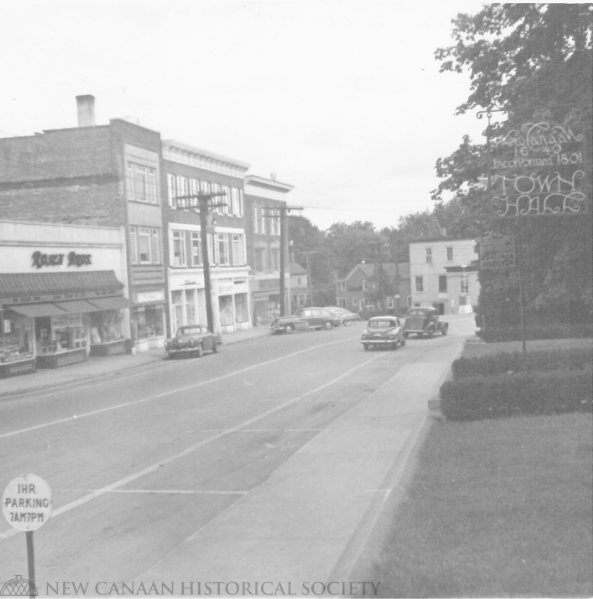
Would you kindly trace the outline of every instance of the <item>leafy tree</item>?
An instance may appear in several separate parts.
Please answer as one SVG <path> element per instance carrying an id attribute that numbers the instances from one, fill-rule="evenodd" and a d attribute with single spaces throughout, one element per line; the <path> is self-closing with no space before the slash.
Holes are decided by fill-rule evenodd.
<path id="1" fill-rule="evenodd" d="M 441 63 L 441 72 L 467 72 L 471 80 L 470 96 L 456 109 L 459 114 L 475 109 L 499 108 L 504 110 L 502 119 L 486 129 L 491 136 L 497 136 L 520 124 L 535 119 L 564 124 L 568 123 L 585 133 L 586 147 L 591 148 L 591 123 L 593 52 L 593 12 L 591 4 L 490 4 L 474 15 L 459 14 L 453 22 L 454 45 L 436 50 L 435 56 Z M 524 276 L 526 296 L 532 309 L 583 315 L 592 304 L 591 214 L 577 217 L 536 217 L 520 223 L 521 241 L 517 248 Z M 484 143 L 475 144 L 466 136 L 456 151 L 436 163 L 436 173 L 442 180 L 432 196 L 439 203 L 452 194 L 460 210 L 458 222 L 460 229 L 475 236 L 498 230 L 513 234 L 519 223 L 497 218 L 481 179 L 488 171 L 489 157 Z M 514 320 L 511 307 L 516 307 L 516 275 L 505 276 L 481 271 L 480 276 L 482 287 L 481 307 L 488 307 L 494 320 Z M 584 161 L 591 182 L 591 154 Z"/>
<path id="2" fill-rule="evenodd" d="M 374 254 L 375 248 L 380 239 L 373 223 L 357 221 L 351 224 L 346 224 L 342 222 L 334 223 L 326 232 L 326 242 L 332 256 L 334 268 L 339 278 L 344 278 L 352 269 L 355 265 L 371 258 Z"/>

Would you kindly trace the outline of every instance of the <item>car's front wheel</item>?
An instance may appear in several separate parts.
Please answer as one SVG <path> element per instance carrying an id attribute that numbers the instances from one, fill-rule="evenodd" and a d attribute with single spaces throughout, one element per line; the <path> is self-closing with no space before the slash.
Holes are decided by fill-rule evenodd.
<path id="1" fill-rule="evenodd" d="M 350 325 L 350 321 L 346 320 L 342 321 L 342 323 L 344 326 L 348 326 Z"/>
<path id="2" fill-rule="evenodd" d="M 443 327 L 443 329 L 441 331 L 442 336 L 443 336 L 447 335 L 448 331 L 448 327 Z"/>
<path id="3" fill-rule="evenodd" d="M 324 321 L 323 327 L 327 330 L 329 330 L 333 328 L 333 326 L 331 322 L 330 321 L 326 321 L 325 323 Z"/>
<path id="4" fill-rule="evenodd" d="M 291 334 L 294 330 L 294 329 L 293 325 L 285 325 L 284 330 L 285 334 Z"/>

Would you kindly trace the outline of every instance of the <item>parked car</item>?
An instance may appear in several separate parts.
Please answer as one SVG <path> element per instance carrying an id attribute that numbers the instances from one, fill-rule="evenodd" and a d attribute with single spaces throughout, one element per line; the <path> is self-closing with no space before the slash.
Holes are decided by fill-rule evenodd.
<path id="1" fill-rule="evenodd" d="M 324 310 L 328 311 L 340 319 L 340 324 L 346 326 L 350 325 L 354 321 L 360 321 L 362 317 L 358 314 L 349 311 L 344 308 L 338 307 L 324 307 Z"/>
<path id="2" fill-rule="evenodd" d="M 206 326 L 200 325 L 187 325 L 179 328 L 173 338 L 166 341 L 165 346 L 165 350 L 169 358 L 197 356 L 201 357 L 205 351 L 218 352 L 222 342 L 221 335 L 210 332 Z"/>
<path id="3" fill-rule="evenodd" d="M 426 336 L 431 338 L 438 333 L 444 336 L 448 331 L 448 323 L 444 322 L 440 320 L 438 312 L 435 308 L 425 307 L 414 307 L 409 309 L 405 321 L 405 335 L 406 339 L 410 334 L 415 334 L 420 337 Z"/>
<path id="4" fill-rule="evenodd" d="M 365 329 L 362 334 L 361 341 L 365 351 L 377 347 L 396 350 L 400 346 L 405 346 L 405 342 L 404 329 L 401 322 L 396 316 L 379 316 L 370 318 Z"/>
<path id="5" fill-rule="evenodd" d="M 282 333 L 289 334 L 296 330 L 314 329 L 319 330 L 324 329 L 328 330 L 341 324 L 339 318 L 322 308 L 312 307 L 301 308 L 292 316 L 275 318 L 271 324 L 272 333 Z"/>

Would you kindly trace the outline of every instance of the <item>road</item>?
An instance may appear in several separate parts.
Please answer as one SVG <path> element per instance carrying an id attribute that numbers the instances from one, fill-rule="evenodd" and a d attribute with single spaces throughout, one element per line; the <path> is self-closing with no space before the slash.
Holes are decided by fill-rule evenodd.
<path id="1" fill-rule="evenodd" d="M 151 580 L 263 580 L 260 576 L 286 574 L 286 570 L 261 567 L 257 534 L 233 540 L 234 533 L 247 526 L 253 532 L 303 522 L 303 536 L 312 519 L 322 524 L 344 516 L 350 529 L 370 505 L 357 500 L 350 506 L 311 512 L 332 489 L 323 486 L 331 483 L 321 471 L 315 483 L 321 501 L 308 504 L 307 513 L 294 514 L 304 504 L 293 503 L 289 517 L 276 522 L 273 508 L 262 510 L 262 504 L 279 485 L 283 472 L 289 472 L 281 489 L 311 484 L 316 464 L 295 470 L 295 465 L 324 433 L 350 413 L 355 414 L 403 369 L 417 367 L 421 374 L 429 364 L 438 362 L 440 379 L 468 332 L 467 319 L 452 323 L 450 336 L 428 340 L 409 339 L 406 347 L 393 351 L 363 352 L 359 341 L 363 323 L 328 331 L 266 337 L 224 348 L 222 353 L 197 359 L 165 361 L 146 368 L 64 388 L 5 398 L 0 403 L 0 487 L 22 473 L 33 473 L 45 479 L 52 488 L 54 512 L 50 521 L 35 533 L 36 577 L 41 594 L 74 594 L 63 582 L 90 583 L 88 595 L 107 594 L 108 586 L 95 587 L 99 583 Z M 24 533 L 13 530 L 3 519 L 0 525 L 0 584 L 18 573 L 27 576 Z M 346 453 L 332 455 L 341 462 L 329 466 L 343 477 L 365 477 L 363 462 L 348 464 Z M 219 531 L 192 554 L 191 542 L 215 527 Z M 257 511 L 238 510 L 257 498 Z M 220 526 L 225 523 L 231 529 L 221 536 Z M 272 556 L 280 550 L 270 541 Z M 224 556 L 214 561 L 215 551 Z"/>

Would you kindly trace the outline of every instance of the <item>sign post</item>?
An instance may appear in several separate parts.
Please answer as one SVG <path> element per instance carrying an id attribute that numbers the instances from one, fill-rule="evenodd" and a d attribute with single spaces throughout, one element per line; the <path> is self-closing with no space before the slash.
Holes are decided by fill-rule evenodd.
<path id="1" fill-rule="evenodd" d="M 28 474 L 17 477 L 8 484 L 4 491 L 2 498 L 2 510 L 6 519 L 13 527 L 26 533 L 27 558 L 28 562 L 28 581 L 30 585 L 30 597 L 36 597 L 33 531 L 39 528 L 49 520 L 52 510 L 52 496 L 50 487 L 44 480 L 35 475 Z"/>

